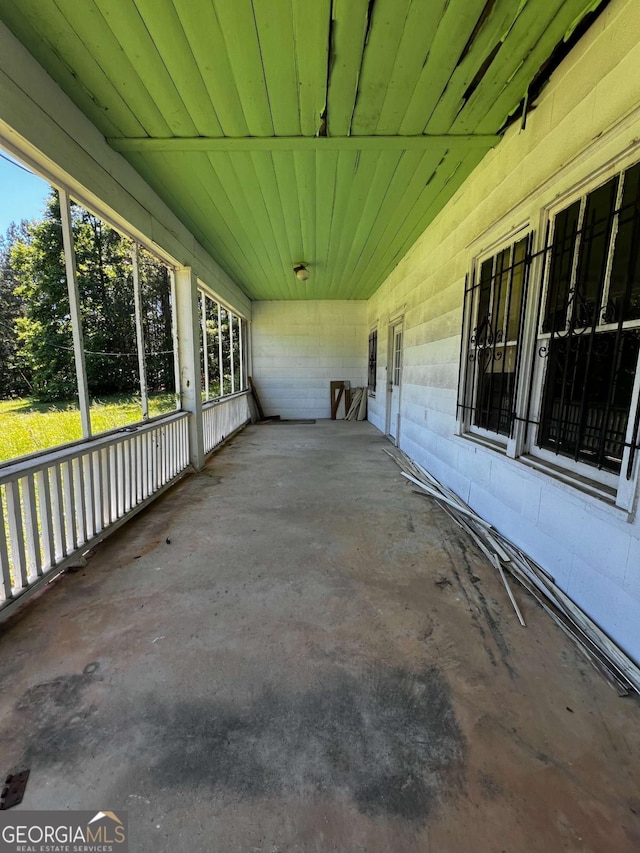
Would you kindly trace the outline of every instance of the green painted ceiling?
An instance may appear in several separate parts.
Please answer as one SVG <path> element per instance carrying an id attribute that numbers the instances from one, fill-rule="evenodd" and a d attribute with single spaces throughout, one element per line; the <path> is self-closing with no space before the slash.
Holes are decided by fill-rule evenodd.
<path id="1" fill-rule="evenodd" d="M 495 135 L 522 99 L 536 73 L 585 13 L 599 5 L 597 0 L 39 0 L 1 0 L 0 17 L 109 140 L 149 182 L 225 270 L 254 299 L 323 298 L 365 298 L 372 294 L 497 139 Z M 307 262 L 311 274 L 307 283 L 299 283 L 291 270 L 296 262 Z"/>

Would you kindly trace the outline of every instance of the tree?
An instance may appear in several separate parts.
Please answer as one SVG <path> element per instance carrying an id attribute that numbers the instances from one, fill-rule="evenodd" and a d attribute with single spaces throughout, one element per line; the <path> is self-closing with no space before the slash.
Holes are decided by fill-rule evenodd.
<path id="1" fill-rule="evenodd" d="M 12 223 L 4 236 L 0 236 L 0 398 L 22 394 L 28 391 L 31 386 L 29 371 L 25 371 L 24 365 L 20 365 L 18 358 L 18 333 L 15 322 L 23 314 L 23 303 L 16 291 L 18 281 L 11 259 L 11 249 L 14 243 L 27 238 L 27 222 L 23 220 L 20 224 Z"/>
<path id="2" fill-rule="evenodd" d="M 26 234 L 15 240 L 10 250 L 11 265 L 15 275 L 15 293 L 22 302 L 23 314 L 16 321 L 18 337 L 18 360 L 31 376 L 33 394 L 41 400 L 67 399 L 76 395 L 71 322 L 64 262 L 60 208 L 57 192 L 52 191 L 47 201 L 43 219 L 27 224 Z"/>

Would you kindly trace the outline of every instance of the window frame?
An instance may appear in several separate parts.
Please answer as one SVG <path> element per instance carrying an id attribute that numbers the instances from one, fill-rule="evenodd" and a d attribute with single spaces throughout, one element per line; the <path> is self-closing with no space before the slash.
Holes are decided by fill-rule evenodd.
<path id="1" fill-rule="evenodd" d="M 461 356 L 458 389 L 458 434 L 477 440 L 509 455 L 513 455 L 514 442 L 513 437 L 519 411 L 518 402 L 521 396 L 523 353 L 526 335 L 527 302 L 531 277 L 531 252 L 535 236 L 530 223 L 527 221 L 478 251 L 472 259 L 470 273 L 465 277 Z M 492 261 L 489 302 L 491 316 L 496 294 L 497 271 L 498 259 L 506 251 L 510 252 L 507 264 L 498 275 L 508 274 L 507 290 L 501 334 L 511 325 L 510 304 L 512 292 L 515 247 L 526 241 L 525 252 L 522 262 L 523 268 L 520 303 L 517 324 L 517 336 L 512 340 L 495 342 L 503 349 L 499 360 L 503 359 L 507 348 L 516 348 L 513 376 L 514 387 L 511 408 L 513 415 L 507 432 L 500 432 L 474 423 L 480 386 L 480 376 L 472 366 L 475 357 L 484 347 L 475 347 L 474 334 L 478 327 L 481 295 L 479 291 L 476 299 L 472 291 L 481 287 L 480 278 L 483 265 L 488 261 Z M 470 308 L 467 303 L 468 298 L 471 302 Z"/>
<path id="2" fill-rule="evenodd" d="M 629 406 L 624 448 L 619 474 L 553 451 L 538 444 L 546 381 L 549 369 L 546 357 L 553 332 L 543 330 L 550 287 L 551 265 L 550 261 L 554 231 L 558 216 L 576 202 L 580 202 L 577 228 L 580 233 L 588 196 L 614 179 L 618 179 L 614 202 L 615 215 L 606 251 L 605 280 L 597 310 L 597 319 L 594 336 L 617 331 L 618 323 L 602 322 L 602 315 L 608 299 L 618 222 L 618 215 L 624 183 L 619 176 L 640 162 L 638 149 L 616 158 L 569 188 L 540 210 L 540 225 L 531 274 L 532 285 L 524 332 L 530 342 L 528 360 L 530 373 L 527 394 L 528 400 L 517 430 L 515 455 L 558 478 L 628 511 L 633 509 L 640 468 L 639 449 L 632 453 L 631 442 L 637 442 L 637 420 L 640 413 L 640 353 L 637 358 Z M 582 240 L 574 238 L 569 302 L 576 283 Z M 640 329 L 640 319 L 624 320 L 620 325 L 621 331 Z M 571 307 L 569 303 L 565 327 L 569 328 Z"/>

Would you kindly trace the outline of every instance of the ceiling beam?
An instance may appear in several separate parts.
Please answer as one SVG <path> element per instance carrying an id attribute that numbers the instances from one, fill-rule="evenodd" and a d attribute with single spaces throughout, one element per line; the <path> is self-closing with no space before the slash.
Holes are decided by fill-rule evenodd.
<path id="1" fill-rule="evenodd" d="M 446 134 L 442 135 L 313 137 L 180 137 L 162 138 L 140 137 L 112 137 L 107 140 L 113 149 L 121 153 L 128 152 L 226 152 L 249 151 L 304 151 L 353 150 L 398 151 L 459 148 L 464 150 L 481 148 L 487 150 L 500 142 L 501 136 L 489 134 L 478 135 L 470 134 L 466 135 Z"/>

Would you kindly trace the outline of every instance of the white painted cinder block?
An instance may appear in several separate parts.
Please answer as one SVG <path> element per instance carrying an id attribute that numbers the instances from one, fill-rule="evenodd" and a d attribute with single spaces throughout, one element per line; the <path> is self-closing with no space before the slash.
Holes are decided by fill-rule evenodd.
<path id="1" fill-rule="evenodd" d="M 265 413 L 286 418 L 330 418 L 330 380 L 349 380 L 353 387 L 366 385 L 368 349 L 367 301 L 299 301 L 277 302 L 258 301 L 252 304 L 252 362 L 253 376 Z"/>
<path id="2" fill-rule="evenodd" d="M 640 520 L 500 453 L 455 436 L 455 423 L 464 283 L 473 255 L 526 222 L 539 229 L 542 209 L 564 191 L 579 184 L 640 138 L 637 70 L 640 66 L 640 17 L 637 0 L 613 0 L 606 11 L 557 70 L 530 115 L 524 132 L 515 123 L 405 256 L 368 303 L 368 324 L 378 328 L 378 385 L 376 397 L 369 400 L 369 420 L 381 431 L 385 426 L 389 320 L 403 311 L 404 343 L 399 446 L 426 467 L 546 568 L 563 588 L 631 655 L 640 661 Z"/>

